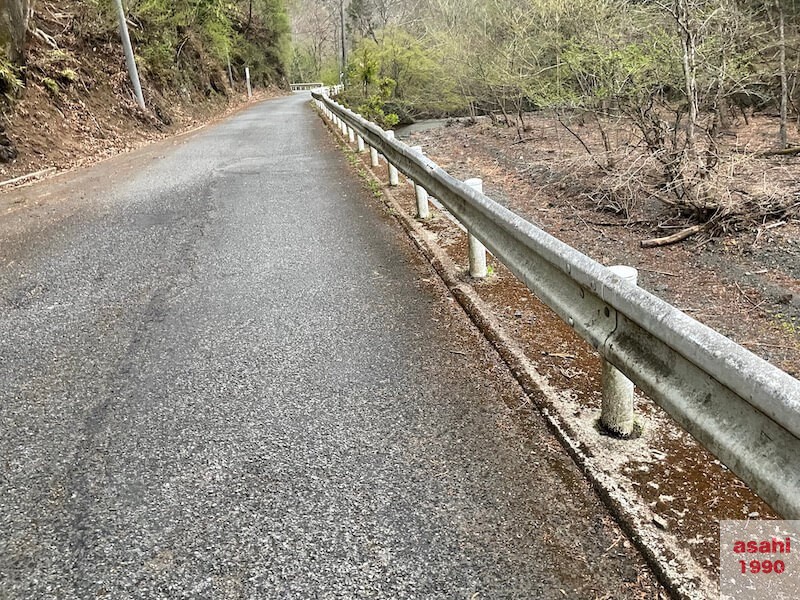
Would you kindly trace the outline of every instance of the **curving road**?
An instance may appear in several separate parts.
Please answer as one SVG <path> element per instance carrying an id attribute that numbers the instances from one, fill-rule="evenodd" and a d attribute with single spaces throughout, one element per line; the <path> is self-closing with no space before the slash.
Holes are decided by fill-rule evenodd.
<path id="1" fill-rule="evenodd" d="M 110 160 L 92 168 L 0 195 L 0 599 L 176 598 L 647 598 L 659 595 L 652 577 L 544 424 L 524 406 L 522 394 L 499 361 L 379 204 L 365 192 L 302 95 L 261 103 L 213 127 Z"/>

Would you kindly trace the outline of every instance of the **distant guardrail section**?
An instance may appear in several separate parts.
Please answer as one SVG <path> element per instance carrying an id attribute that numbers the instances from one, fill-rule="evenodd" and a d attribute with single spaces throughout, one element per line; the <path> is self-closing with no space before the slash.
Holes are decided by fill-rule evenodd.
<path id="1" fill-rule="evenodd" d="M 291 83 L 290 85 L 292 91 L 305 91 L 322 88 L 324 83 L 318 82 L 299 82 L 297 83 Z"/>
<path id="2" fill-rule="evenodd" d="M 401 171 L 429 196 L 435 197 L 469 232 L 506 266 L 601 355 L 671 415 L 684 428 L 786 519 L 800 519 L 800 381 L 754 354 L 528 222 L 474 188 L 450 175 L 420 152 L 395 139 L 393 135 L 331 99 L 338 89 L 320 88 L 311 93 L 320 110 L 365 151 L 365 143 L 373 155 L 382 154 L 392 169 Z"/>

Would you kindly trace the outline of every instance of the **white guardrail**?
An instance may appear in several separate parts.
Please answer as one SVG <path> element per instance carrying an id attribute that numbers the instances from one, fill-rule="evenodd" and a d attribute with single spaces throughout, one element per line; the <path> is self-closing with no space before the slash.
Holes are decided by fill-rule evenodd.
<path id="1" fill-rule="evenodd" d="M 328 88 L 311 91 L 316 104 L 324 114 L 357 140 L 361 151 L 367 143 L 376 165 L 378 151 L 388 163 L 441 203 L 474 236 L 601 355 L 623 373 L 786 519 L 800 519 L 800 382 L 714 330 L 702 324 L 528 222 L 464 182 L 456 179 L 418 151 L 394 139 L 393 135 L 332 100 Z"/>
<path id="2" fill-rule="evenodd" d="M 290 84 L 292 91 L 307 91 L 322 88 L 323 84 L 320 82 L 299 82 L 295 83 Z"/>

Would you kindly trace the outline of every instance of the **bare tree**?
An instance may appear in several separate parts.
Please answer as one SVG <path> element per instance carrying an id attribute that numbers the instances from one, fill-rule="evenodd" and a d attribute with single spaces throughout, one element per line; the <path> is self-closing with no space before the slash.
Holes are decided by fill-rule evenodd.
<path id="1" fill-rule="evenodd" d="M 787 130 L 788 85 L 786 63 L 786 44 L 785 21 L 785 13 L 781 4 L 780 0 L 774 0 L 774 6 L 778 13 L 779 47 L 779 68 L 781 85 L 780 98 L 780 128 L 779 132 L 781 149 L 788 147 Z"/>

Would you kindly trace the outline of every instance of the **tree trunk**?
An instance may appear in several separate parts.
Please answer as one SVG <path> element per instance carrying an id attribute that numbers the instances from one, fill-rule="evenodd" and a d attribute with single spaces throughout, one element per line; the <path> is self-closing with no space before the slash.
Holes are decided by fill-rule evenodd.
<path id="1" fill-rule="evenodd" d="M 340 0 L 339 8 L 340 10 L 340 26 L 341 48 L 341 63 L 340 84 L 344 83 L 344 79 L 347 69 L 347 58 L 346 43 L 345 28 L 346 24 L 345 19 L 345 0 Z"/>
<path id="2" fill-rule="evenodd" d="M 779 64 L 781 84 L 780 109 L 780 146 L 782 150 L 788 147 L 787 131 L 788 84 L 786 65 L 786 48 L 785 25 L 785 13 L 779 0 L 775 0 L 775 6 L 778 11 L 779 21 L 779 41 L 780 47 Z"/>
<path id="3" fill-rule="evenodd" d="M 17 64 L 23 64 L 25 59 L 25 43 L 29 19 L 32 12 L 33 0 L 0 0 L 0 46 L 9 60 Z"/>
<path id="4" fill-rule="evenodd" d="M 688 0 L 675 0 L 675 17 L 678 25 L 682 50 L 682 62 L 684 77 L 685 92 L 687 97 L 689 119 L 687 123 L 686 135 L 687 147 L 692 158 L 696 153 L 696 130 L 698 119 L 698 95 L 696 79 L 696 43 L 692 20 L 692 15 Z"/>

